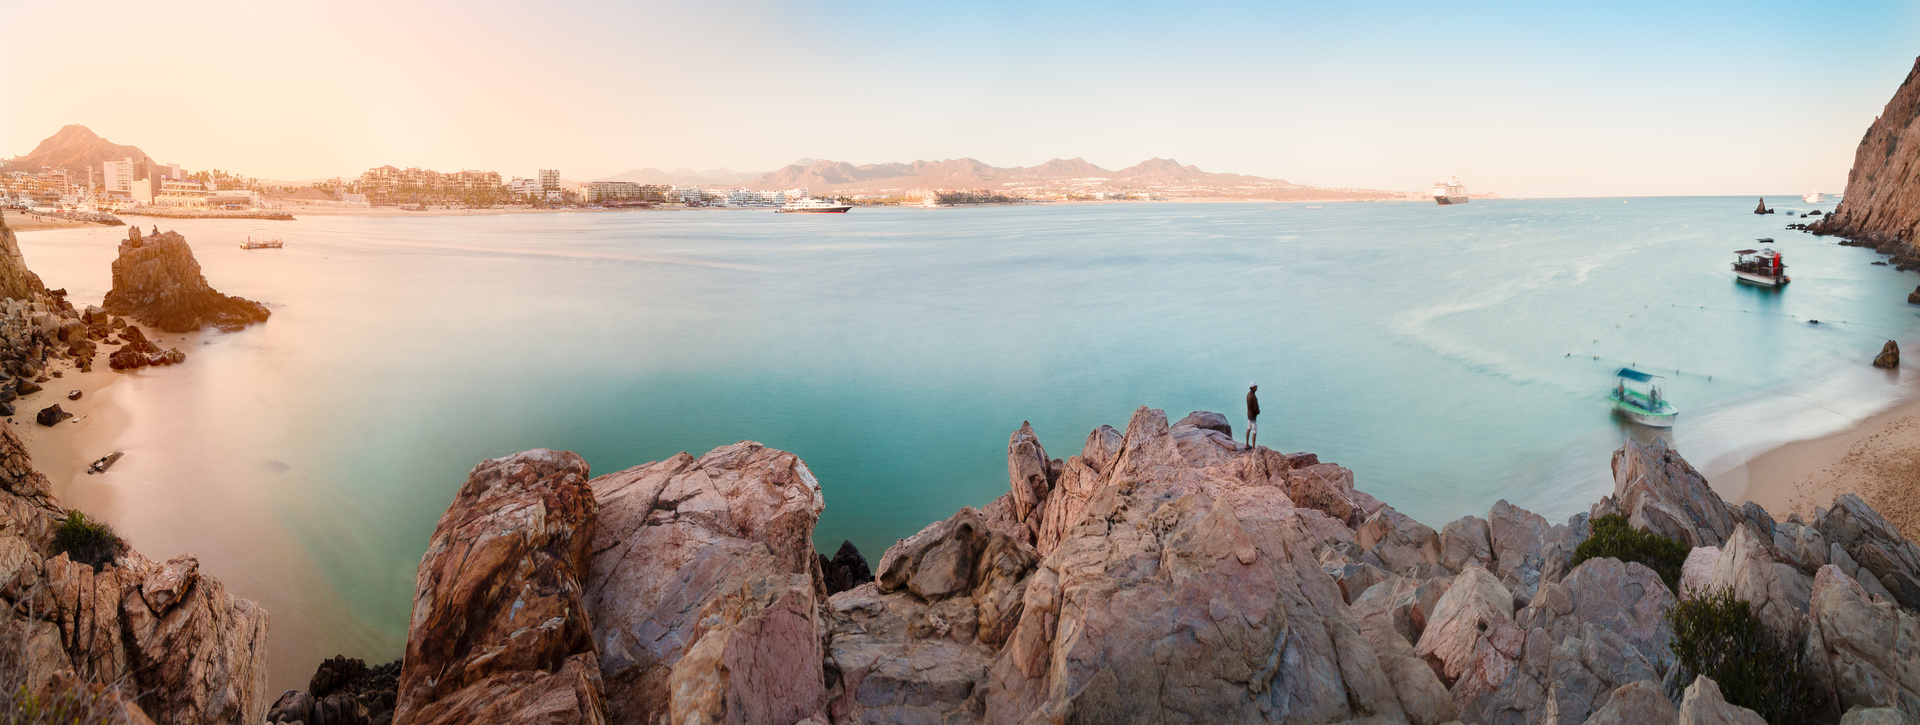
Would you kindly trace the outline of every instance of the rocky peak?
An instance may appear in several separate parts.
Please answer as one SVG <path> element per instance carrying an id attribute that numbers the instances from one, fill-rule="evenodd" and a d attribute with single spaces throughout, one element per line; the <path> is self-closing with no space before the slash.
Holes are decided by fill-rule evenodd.
<path id="1" fill-rule="evenodd" d="M 1880 247 L 1882 252 L 1911 258 L 1914 243 L 1920 242 L 1920 122 L 1920 57 L 1881 113 L 1868 128 L 1857 149 L 1843 199 L 1833 212 L 1807 228 L 1815 234 L 1839 235 Z"/>
<path id="2" fill-rule="evenodd" d="M 112 263 L 112 288 L 104 298 L 103 305 L 111 314 L 128 316 L 167 332 L 190 332 L 209 325 L 228 332 L 268 319 L 269 311 L 260 303 L 219 293 L 209 285 L 184 236 L 171 231 L 143 236 L 137 227 L 132 227 L 126 240 L 118 246 L 119 257 Z"/>

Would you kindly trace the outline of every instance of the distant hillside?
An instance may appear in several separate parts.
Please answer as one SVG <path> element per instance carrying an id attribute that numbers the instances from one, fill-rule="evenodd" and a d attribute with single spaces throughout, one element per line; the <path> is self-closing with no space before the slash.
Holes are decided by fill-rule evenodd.
<path id="1" fill-rule="evenodd" d="M 1109 171 L 1079 158 L 1065 160 L 1056 158 L 1032 167 L 995 167 L 971 158 L 861 165 L 822 160 L 808 164 L 794 164 L 753 179 L 750 185 L 763 188 L 807 187 L 811 190 L 838 191 L 859 188 L 966 188 L 1000 186 L 1010 182 L 1030 182 L 1088 178 L 1111 179 L 1115 184 L 1144 186 L 1188 184 L 1218 186 L 1254 185 L 1288 185 L 1285 180 L 1230 174 L 1211 173 L 1167 159 L 1152 159 L 1118 171 Z"/>
<path id="2" fill-rule="evenodd" d="M 595 180 L 604 181 L 624 181 L 645 184 L 670 184 L 678 186 L 709 185 L 731 186 L 743 184 L 753 179 L 756 175 L 751 172 L 736 172 L 725 168 L 701 171 L 684 168 L 669 172 L 650 168 L 642 168 Z"/>
<path id="3" fill-rule="evenodd" d="M 39 143 L 31 153 L 15 158 L 11 164 L 17 169 L 34 170 L 46 166 L 68 169 L 72 172 L 83 173 L 86 168 L 99 169 L 102 162 L 132 158 L 136 160 L 148 159 L 147 154 L 135 146 L 114 144 L 100 137 L 83 125 L 73 124 L 61 128 L 58 132 Z"/>

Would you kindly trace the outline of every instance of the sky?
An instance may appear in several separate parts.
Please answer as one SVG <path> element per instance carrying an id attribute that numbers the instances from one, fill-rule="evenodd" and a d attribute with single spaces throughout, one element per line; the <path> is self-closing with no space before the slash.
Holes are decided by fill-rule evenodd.
<path id="1" fill-rule="evenodd" d="M 1429 2 L 1262 3 L 804 2 L 495 1 L 302 3 L 0 0 L 10 52 L 0 63 L 0 157 L 24 154 L 64 124 L 77 123 L 166 162 L 287 181 L 351 175 L 380 164 L 528 176 L 545 167 L 582 181 L 644 167 L 769 171 L 804 157 L 863 163 L 968 157 L 1003 167 L 1077 157 L 1114 170 L 1157 156 L 1215 171 L 1260 175 L 1320 186 L 1419 190 L 1446 176 L 1511 197 L 1801 193 L 1842 190 L 1857 142 L 1920 56 L 1920 1 L 1507 3 Z"/>

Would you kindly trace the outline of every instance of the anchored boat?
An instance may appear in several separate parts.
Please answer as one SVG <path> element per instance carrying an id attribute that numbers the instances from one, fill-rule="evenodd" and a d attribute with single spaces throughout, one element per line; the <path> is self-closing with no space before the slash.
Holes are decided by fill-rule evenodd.
<path id="1" fill-rule="evenodd" d="M 250 250 L 257 249 L 276 249 L 284 247 L 284 242 L 275 234 L 265 228 L 250 230 L 246 241 L 241 245 L 242 249 Z"/>
<path id="2" fill-rule="evenodd" d="M 1739 280 L 1763 286 L 1774 287 L 1783 286 L 1791 281 L 1781 255 L 1773 250 L 1764 248 L 1757 250 L 1749 249 L 1736 251 L 1737 258 L 1732 268 Z"/>
<path id="3" fill-rule="evenodd" d="M 1633 422 L 1653 427 L 1669 428 L 1673 426 L 1678 410 L 1669 402 L 1662 398 L 1658 386 L 1651 381 L 1660 377 L 1628 368 L 1621 368 L 1616 373 L 1618 382 L 1610 394 L 1616 414 Z M 1637 383 L 1646 385 L 1646 391 L 1637 389 Z"/>

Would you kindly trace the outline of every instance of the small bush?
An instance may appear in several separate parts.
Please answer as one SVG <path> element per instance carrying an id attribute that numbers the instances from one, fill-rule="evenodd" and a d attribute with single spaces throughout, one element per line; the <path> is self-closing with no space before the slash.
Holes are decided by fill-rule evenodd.
<path id="1" fill-rule="evenodd" d="M 83 513 L 77 510 L 69 510 L 67 518 L 56 530 L 53 542 L 54 556 L 65 552 L 73 562 L 89 564 L 97 572 L 107 563 L 113 561 L 121 546 L 121 542 L 111 527 L 104 522 L 90 519 Z"/>
<path id="2" fill-rule="evenodd" d="M 1831 721 L 1831 706 L 1825 691 L 1810 678 L 1802 647 L 1783 642 L 1766 629 L 1753 613 L 1749 603 L 1735 597 L 1729 587 L 1720 587 L 1681 601 L 1668 613 L 1675 633 L 1671 648 L 1680 666 L 1683 683 L 1690 683 L 1697 674 L 1715 680 L 1727 702 L 1753 710 L 1773 724 Z"/>
<path id="3" fill-rule="evenodd" d="M 68 690 L 43 699 L 22 686 L 14 691 L 11 697 L 0 696 L 0 722 L 9 725 L 108 725 L 119 721 L 117 710 L 107 697 L 79 690 Z"/>
<path id="4" fill-rule="evenodd" d="M 1570 567 L 1576 567 L 1586 560 L 1596 558 L 1613 558 L 1626 562 L 1640 563 L 1657 573 L 1671 591 L 1678 593 L 1681 568 L 1692 549 L 1684 543 L 1658 534 L 1633 528 L 1624 516 L 1611 514 L 1592 520 L 1590 536 L 1576 548 Z"/>

